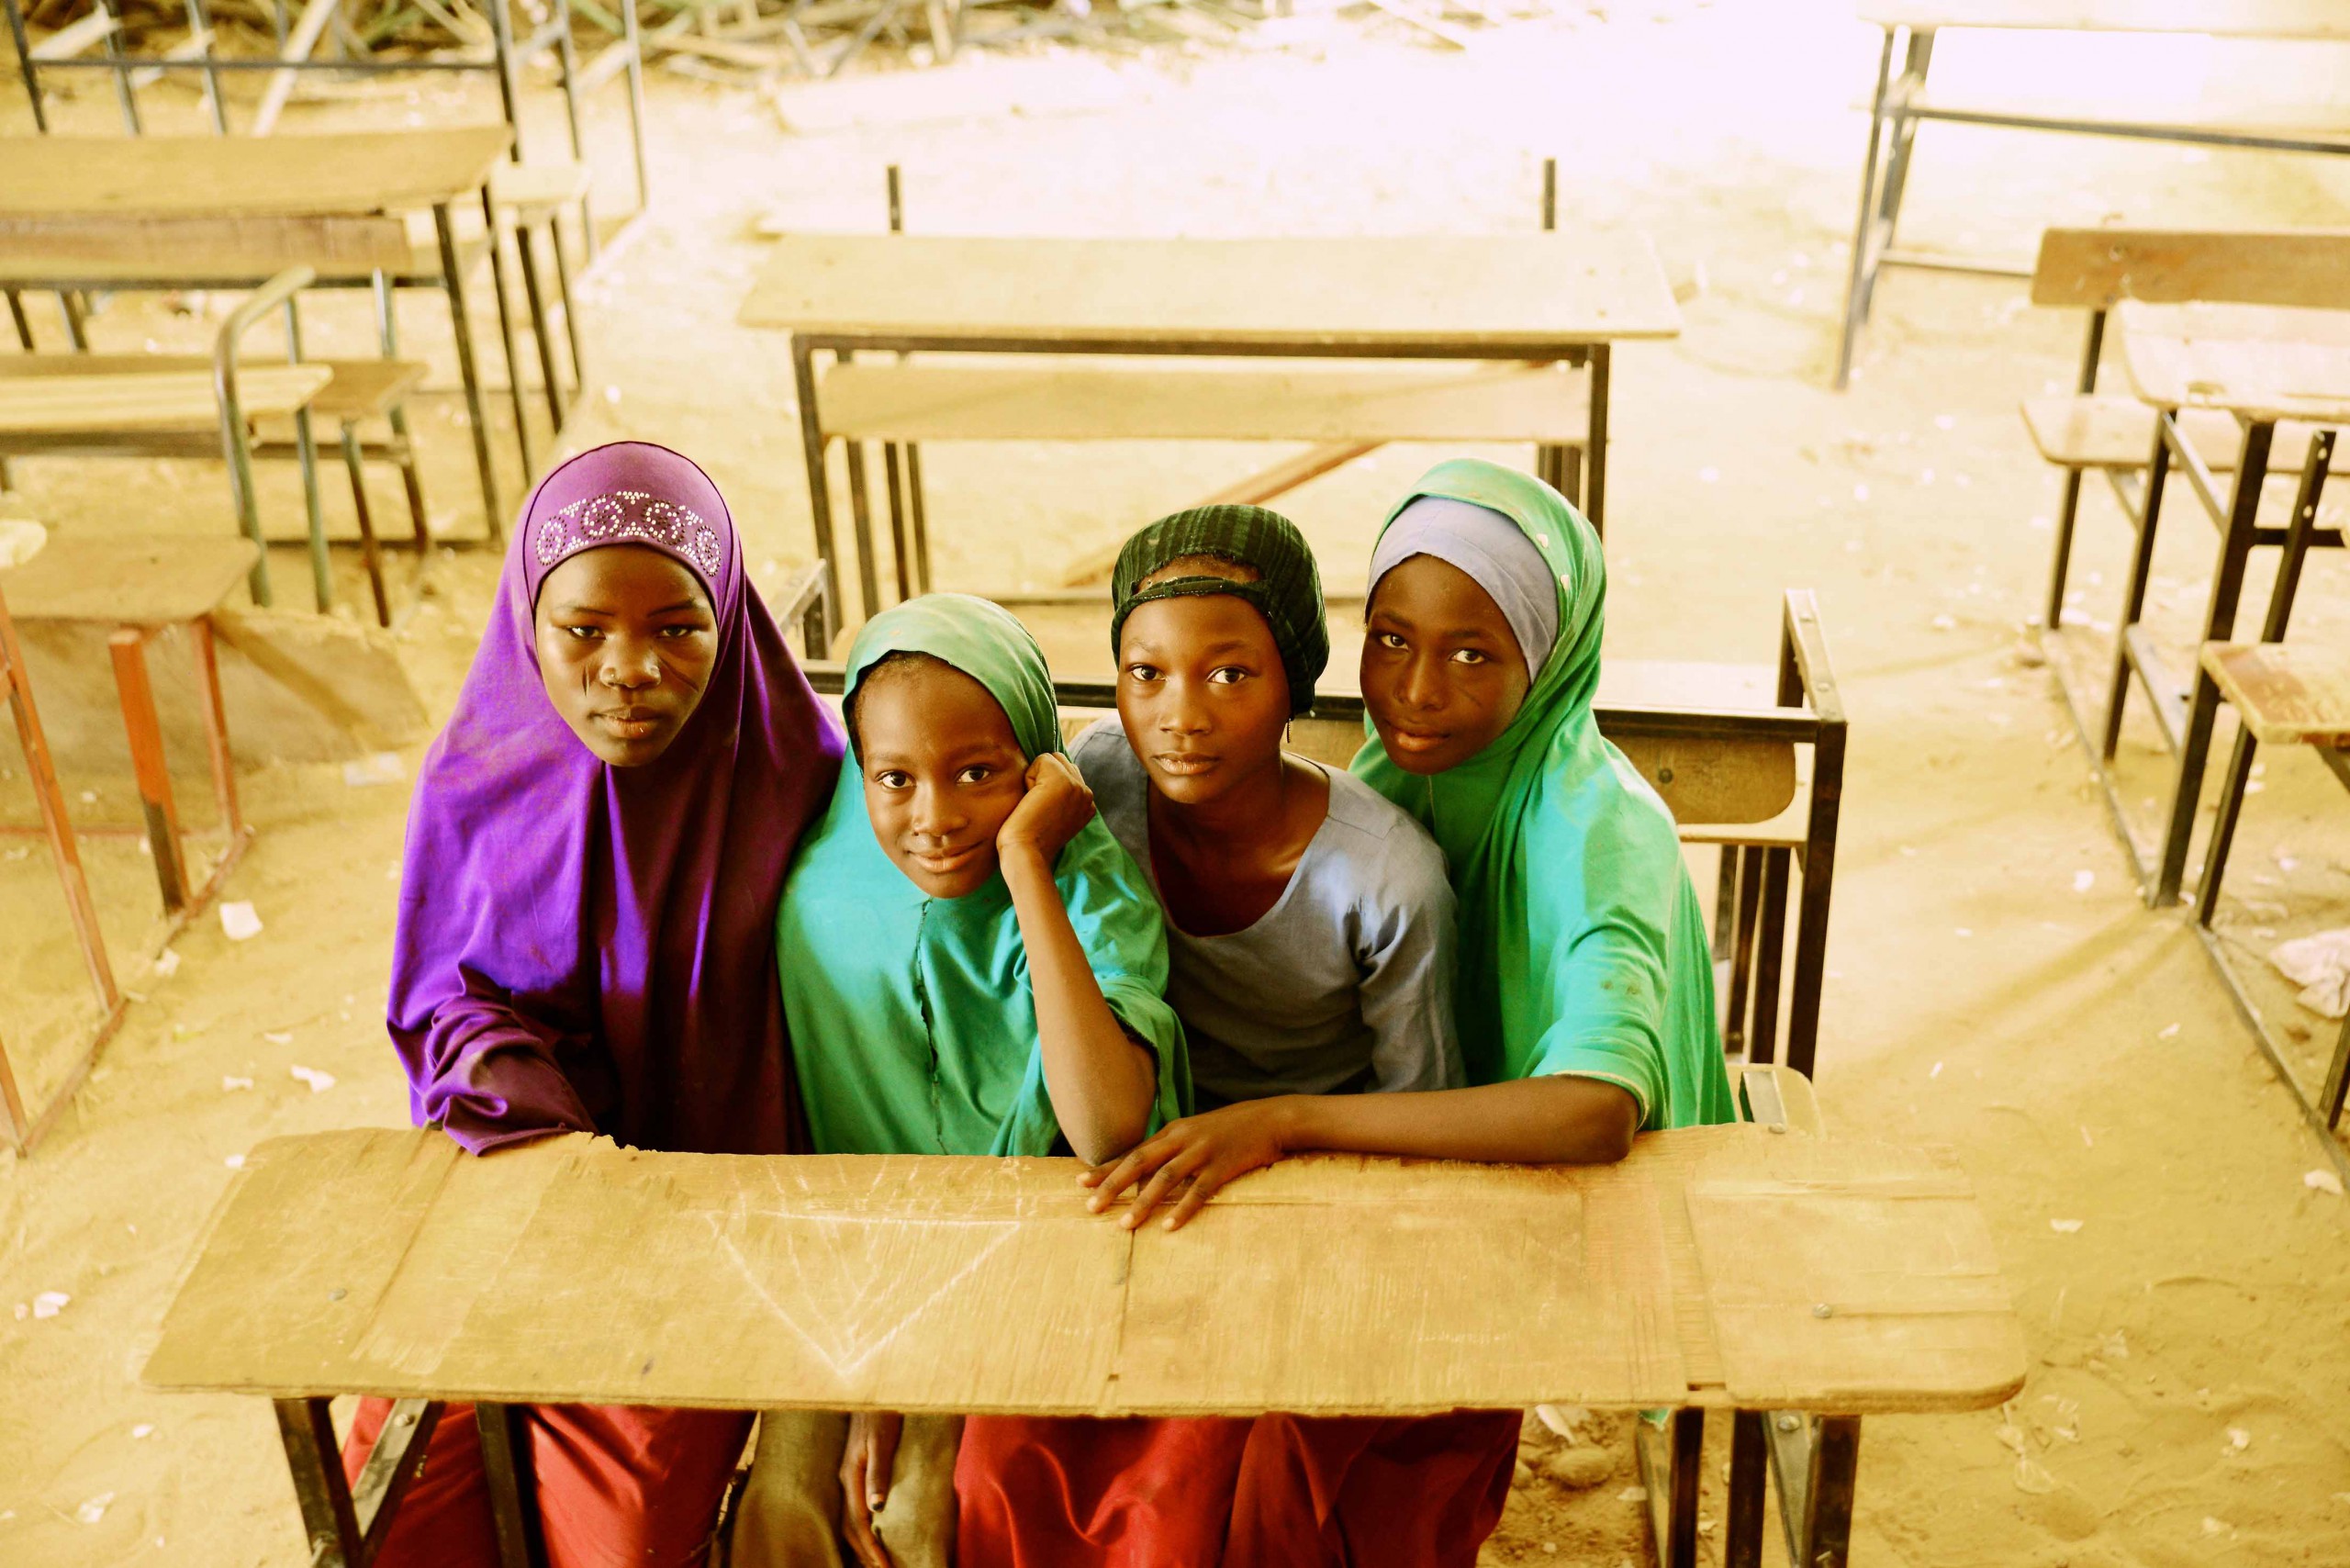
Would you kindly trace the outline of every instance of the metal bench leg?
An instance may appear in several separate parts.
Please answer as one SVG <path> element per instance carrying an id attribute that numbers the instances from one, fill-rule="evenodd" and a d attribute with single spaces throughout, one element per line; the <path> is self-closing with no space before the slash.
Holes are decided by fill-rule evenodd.
<path id="1" fill-rule="evenodd" d="M 1756 946 L 1756 931 L 1762 880 L 1762 850 L 1757 846 L 1740 846 L 1725 853 L 1735 853 L 1738 861 L 1729 989 L 1726 1008 L 1725 1049 L 1734 1053 L 1743 1051 L 1747 1045 L 1746 1014 Z"/>
<path id="2" fill-rule="evenodd" d="M 2128 645 L 2129 634 L 2142 614 L 2150 575 L 2160 509 L 2170 465 L 2170 448 L 2161 424 L 2170 415 L 2158 413 L 2122 602 L 2116 624 L 2113 663 L 2100 741 L 2100 759 L 2109 765 L 2116 756 L 2132 676 Z"/>
<path id="3" fill-rule="evenodd" d="M 1732 1441 L 1727 1516 L 1724 1531 L 1722 1568 L 1762 1568 L 1765 1519 L 1767 1461 L 1764 1430 L 1765 1416 L 1760 1412 L 1740 1410 L 1732 1413 Z"/>
<path id="4" fill-rule="evenodd" d="M 1845 309 L 1834 382 L 1836 390 L 1845 389 L 1867 298 L 1873 291 L 1875 269 L 1868 259 L 1871 221 L 1884 129 L 1884 109 L 1897 29 L 1885 26 L 1875 87 L 1872 96 L 1871 121 L 1858 201 L 1858 212 L 1852 244 Z"/>
<path id="5" fill-rule="evenodd" d="M 361 451 L 355 422 L 344 421 L 341 432 L 341 446 L 349 478 L 364 560 L 380 627 L 389 628 L 391 622 L 378 544 L 366 494 Z"/>
<path id="6" fill-rule="evenodd" d="M 36 343 L 28 315 L 23 305 L 20 292 L 14 287 L 5 290 L 10 315 L 22 349 L 28 353 L 34 352 Z"/>
<path id="7" fill-rule="evenodd" d="M 536 475 L 535 451 L 526 409 L 526 400 L 511 311 L 503 246 L 499 241 L 496 208 L 487 182 L 479 194 L 489 242 L 487 248 L 501 342 L 508 375 L 509 398 L 517 425 L 517 440 L 526 487 Z"/>
<path id="8" fill-rule="evenodd" d="M 919 594 L 933 590 L 932 565 L 926 528 L 926 502 L 918 446 L 909 442 L 904 447 L 912 534 L 915 563 L 915 578 Z"/>
<path id="9" fill-rule="evenodd" d="M 1771 1466 L 1778 1483 L 1782 1517 L 1790 1561 L 1806 1568 L 1847 1568 L 1861 1421 L 1858 1417 L 1811 1417 L 1785 1410 L 1768 1417 L 1764 1428 Z"/>
<path id="10" fill-rule="evenodd" d="M 145 654 L 146 630 L 127 626 L 109 635 L 109 649 L 150 845 L 166 914 L 176 915 L 187 907 L 189 897 L 182 838 Z"/>
<path id="11" fill-rule="evenodd" d="M 2199 924 L 2210 927 L 2215 913 L 2224 871 L 2257 748 L 2256 739 L 2248 726 L 2240 726 L 2223 783 L 2198 888 L 2196 915 Z"/>
<path id="12" fill-rule="evenodd" d="M 549 226 L 549 245 L 555 268 L 558 292 L 573 373 L 573 395 L 578 398 L 587 396 L 588 372 L 573 290 L 571 271 L 558 222 L 551 219 Z M 578 205 L 583 232 L 592 232 L 592 224 L 585 196 Z"/>
<path id="13" fill-rule="evenodd" d="M 86 312 L 82 296 L 73 290 L 60 292 L 58 297 L 71 347 L 77 353 L 87 353 L 90 348 L 86 328 Z"/>
<path id="14" fill-rule="evenodd" d="M 224 702 L 219 684 L 216 641 L 209 617 L 188 623 L 215 795 L 230 857 L 246 832 L 239 803 Z"/>
<path id="15" fill-rule="evenodd" d="M 451 206 L 444 204 L 434 207 L 435 228 L 457 357 L 472 436 L 488 535 L 493 542 L 502 542 L 502 524 L 486 412 L 467 311 Z M 379 312 L 379 320 L 388 320 L 388 309 Z"/>
<path id="16" fill-rule="evenodd" d="M 520 270 L 522 274 L 533 333 L 544 381 L 544 391 L 554 431 L 559 436 L 565 425 L 567 409 L 554 348 L 552 332 L 530 226 L 519 214 L 514 231 Z"/>
<path id="17" fill-rule="evenodd" d="M 1874 288 L 1894 249 L 1906 182 L 1920 122 L 1910 117 L 1897 104 L 1890 114 L 1885 175 L 1880 188 L 1873 239 L 1875 242 L 1875 260 L 1863 284 L 1857 314 L 1863 324 L 1872 312 Z M 1900 87 L 1906 95 L 1923 90 L 1936 36 L 1931 29 L 1910 28 Z"/>
<path id="18" fill-rule="evenodd" d="M 2069 569 L 2069 562 L 2085 470 L 2076 465 L 2066 468 L 2064 495 L 2055 526 L 2054 551 L 2044 625 L 2052 632 L 2061 629 Z M 2076 388 L 2077 394 L 2086 397 L 2094 394 L 2107 313 L 2098 309 L 2090 314 L 2082 367 Z"/>
<path id="19" fill-rule="evenodd" d="M 68 904 L 69 912 L 101 1012 L 110 1015 L 119 1005 L 118 994 L 55 768 L 40 722 L 19 646 L 4 604 L 0 604 L 0 687 L 5 687 L 32 790 Z"/>
<path id="20" fill-rule="evenodd" d="M 840 594 L 842 585 L 825 458 L 826 441 L 821 426 L 811 349 L 803 337 L 794 333 L 791 342 L 796 399 L 803 449 L 814 543 L 819 559 L 825 564 L 835 594 L 827 598 L 823 645 L 827 653 L 841 626 L 842 613 L 831 599 Z M 861 608 L 869 612 L 869 599 Z"/>
<path id="21" fill-rule="evenodd" d="M 523 1406 L 476 1403 L 475 1406 L 501 1568 L 543 1568 L 544 1554 L 539 1530 L 530 1445 L 529 1411 Z"/>
<path id="22" fill-rule="evenodd" d="M 404 403 L 390 408 L 387 415 L 393 436 L 394 460 L 399 471 L 411 525 L 411 542 L 414 554 L 420 562 L 430 555 L 433 543 L 426 500 L 422 492 L 413 438 L 407 420 Z"/>
<path id="23" fill-rule="evenodd" d="M 2147 894 L 2151 907 L 2165 909 L 2177 902 L 2183 880 L 2220 698 L 2217 686 L 2198 659 L 2186 725 L 2183 730 L 2162 851 Z M 2232 635 L 2255 535 L 2261 486 L 2265 479 L 2274 425 L 2255 421 L 2246 426 L 2238 476 L 2210 591 L 2201 642 L 2224 641 Z"/>
<path id="24" fill-rule="evenodd" d="M 900 450 L 895 442 L 883 442 L 886 495 L 893 547 L 893 559 L 897 589 L 901 601 L 912 597 L 913 592 L 907 512 L 901 483 Z"/>
<path id="25" fill-rule="evenodd" d="M 1605 489 L 1606 474 L 1611 355 L 1609 344 L 1601 343 L 1591 346 L 1588 365 L 1590 405 L 1584 462 L 1586 472 L 1584 481 L 1585 494 L 1579 508 L 1604 542 Z"/>
<path id="26" fill-rule="evenodd" d="M 644 127 L 643 55 L 637 0 L 619 0 L 626 50 L 623 59 L 628 101 L 633 167 L 636 182 L 636 210 L 640 215 L 649 208 L 650 188 Z M 585 237 L 586 253 L 591 262 L 597 254 L 598 241 L 591 227 Z"/>
<path id="27" fill-rule="evenodd" d="M 2329 1131 L 2339 1126 L 2346 1098 L 2350 1098 L 2350 1018 L 2346 1018 L 2337 1041 L 2321 1093 L 2318 1108 Z"/>
<path id="28" fill-rule="evenodd" d="M 273 1400 L 282 1439 L 309 1543 L 311 1568 L 362 1568 L 364 1560 L 359 1527 L 351 1492 L 343 1474 L 330 1418 L 330 1401 L 323 1398 Z"/>
<path id="29" fill-rule="evenodd" d="M 1780 980 L 1785 951 L 1785 917 L 1788 906 L 1791 850 L 1774 846 L 1761 850 L 1762 884 L 1751 986 L 1751 1012 L 1746 1038 L 1746 1059 L 1765 1064 L 1775 1059 Z"/>

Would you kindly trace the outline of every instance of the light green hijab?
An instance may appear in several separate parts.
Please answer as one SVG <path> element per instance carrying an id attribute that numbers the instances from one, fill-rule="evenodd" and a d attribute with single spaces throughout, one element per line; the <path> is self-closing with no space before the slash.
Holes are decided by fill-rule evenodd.
<path id="1" fill-rule="evenodd" d="M 1560 494 L 1535 477 L 1484 461 L 1461 459 L 1431 469 L 1382 526 L 1422 497 L 1449 498 L 1501 513 L 1538 548 L 1558 583 L 1557 637 L 1513 723 L 1476 757 L 1437 776 L 1414 776 L 1393 762 L 1372 731 L 1351 769 L 1427 827 L 1445 853 L 1459 902 L 1460 964 L 1455 1002 L 1471 1082 L 1480 1084 L 1561 1072 L 1614 1081 L 1640 1102 L 1643 1130 L 1736 1120 L 1716 1017 L 1709 938 L 1667 809 L 1618 750 L 1600 735 L 1591 708 L 1598 686 L 1606 583 L 1600 543 L 1589 522 Z"/>
<path id="2" fill-rule="evenodd" d="M 1024 948 L 1013 903 L 1000 872 L 977 890 L 955 901 L 926 898 L 879 847 L 866 807 L 861 770 L 853 756 L 843 767 L 828 810 L 797 851 L 777 915 L 778 964 L 791 1046 L 816 1153 L 1050 1154 L 1061 1131 L 1046 1091 Z M 1155 1127 L 1190 1110 L 1190 1083 L 1180 1024 L 1162 998 L 1169 963 L 1159 905 L 1138 868 L 1097 818 L 1064 847 L 1055 879 L 1105 1000 L 1129 1033 L 1158 1058 Z M 1026 630 L 1000 606 L 965 595 L 933 594 L 907 601 L 871 620 L 854 642 L 847 666 L 847 692 L 890 653 L 926 653 L 976 679 L 1001 703 L 1024 756 L 1063 751 L 1054 691 L 1044 655 Z"/>

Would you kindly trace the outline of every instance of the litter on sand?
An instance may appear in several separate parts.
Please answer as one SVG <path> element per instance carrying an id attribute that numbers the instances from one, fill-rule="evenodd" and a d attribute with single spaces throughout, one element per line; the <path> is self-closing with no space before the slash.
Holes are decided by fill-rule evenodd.
<path id="1" fill-rule="evenodd" d="M 337 1081 L 330 1073 L 299 1065 L 295 1065 L 289 1068 L 291 1076 L 306 1083 L 314 1094 L 331 1089 Z"/>
<path id="2" fill-rule="evenodd" d="M 2182 1025 L 2177 1023 L 2173 1023 L 2159 1032 L 2158 1038 L 2165 1040 L 2174 1039 L 2179 1036 Z"/>
<path id="3" fill-rule="evenodd" d="M 153 963 L 153 973 L 160 978 L 168 978 L 176 973 L 182 962 L 181 957 L 175 949 L 165 948 L 158 955 Z"/>
<path id="4" fill-rule="evenodd" d="M 2086 893 L 2091 890 L 2095 883 L 2095 874 L 2092 870 L 2084 869 L 2075 872 L 2072 881 L 2073 890 L 2076 893 Z"/>
<path id="5" fill-rule="evenodd" d="M 116 1495 L 112 1491 L 99 1494 L 87 1499 L 78 1506 L 75 1518 L 84 1524 L 94 1525 L 101 1521 Z"/>
<path id="6" fill-rule="evenodd" d="M 224 1075 L 221 1083 L 222 1092 L 226 1092 L 253 1089 L 254 1080 L 248 1076 Z"/>
<path id="7" fill-rule="evenodd" d="M 224 1164 L 231 1170 L 241 1170 L 245 1163 L 245 1156 L 241 1154 L 233 1154 L 225 1158 Z"/>
<path id="8" fill-rule="evenodd" d="M 2311 1189 L 2340 1196 L 2344 1194 L 2344 1185 L 2341 1177 L 2334 1171 L 2316 1168 L 2306 1172 L 2303 1178 L 2304 1185 Z"/>
<path id="9" fill-rule="evenodd" d="M 2076 1218 L 2052 1218 L 2049 1223 L 2052 1230 L 2060 1234 L 2074 1234 L 2082 1230 L 2085 1221 Z"/>
<path id="10" fill-rule="evenodd" d="M 1642 1504 L 1648 1500 L 1648 1490 L 1643 1486 L 1627 1486 L 1617 1494 L 1617 1501 L 1630 1504 Z"/>
<path id="11" fill-rule="evenodd" d="M 347 787 L 356 788 L 398 784 L 406 778 L 404 763 L 397 752 L 375 752 L 363 757 L 344 762 L 342 766 L 342 778 Z"/>
<path id="12" fill-rule="evenodd" d="M 230 941 L 242 942 L 259 935 L 264 928 L 251 902 L 237 901 L 221 903 L 218 907 L 218 916 L 224 933 Z"/>
<path id="13" fill-rule="evenodd" d="M 55 1291 L 46 1291 L 39 1294 L 33 1298 L 32 1316 L 38 1319 L 54 1318 L 72 1299 L 68 1294 Z"/>
<path id="14" fill-rule="evenodd" d="M 2301 1005 L 2329 1019 L 2342 1019 L 2350 1009 L 2350 927 L 2342 927 L 2277 944 L 2267 955 L 2270 963 L 2289 980 L 2301 987 L 2298 999 Z"/>
<path id="15" fill-rule="evenodd" d="M 274 1045 L 288 1045 L 293 1042 L 294 1036 L 291 1032 L 273 1031 L 265 1031 L 262 1036 L 265 1042 Z"/>

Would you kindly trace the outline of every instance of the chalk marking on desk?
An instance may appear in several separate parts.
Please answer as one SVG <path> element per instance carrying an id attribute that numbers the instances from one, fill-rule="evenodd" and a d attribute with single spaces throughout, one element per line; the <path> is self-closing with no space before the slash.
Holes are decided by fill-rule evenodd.
<path id="1" fill-rule="evenodd" d="M 1019 1229 L 1017 1221 L 950 1218 L 912 1220 L 888 1215 L 873 1217 L 749 1209 L 744 1195 L 736 1194 L 729 1215 L 703 1212 L 714 1238 L 746 1283 L 779 1322 L 791 1329 L 838 1378 L 851 1379 L 914 1321 L 980 1268 Z M 728 1231 L 755 1218 L 777 1219 L 820 1226 L 834 1235 L 848 1226 L 886 1226 L 898 1236 L 942 1227 L 994 1231 L 979 1251 L 920 1300 L 900 1313 L 897 1321 L 861 1346 L 855 1342 L 866 1326 L 853 1316 L 869 1310 L 871 1288 L 882 1272 L 878 1266 L 869 1270 L 836 1333 L 824 1337 L 836 1342 L 827 1344 L 801 1322 L 793 1308 L 775 1297 Z M 799 1261 L 798 1230 L 787 1227 L 781 1234 L 795 1264 Z M 844 1249 L 834 1243 L 827 1248 L 834 1260 L 843 1260 Z"/>

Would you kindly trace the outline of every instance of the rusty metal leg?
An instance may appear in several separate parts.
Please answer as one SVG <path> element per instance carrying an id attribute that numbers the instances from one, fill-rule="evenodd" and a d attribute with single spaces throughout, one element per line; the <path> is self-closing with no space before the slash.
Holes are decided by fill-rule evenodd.
<path id="1" fill-rule="evenodd" d="M 331 1424 L 330 1400 L 323 1398 L 273 1400 L 285 1450 L 309 1543 L 311 1568 L 361 1568 L 364 1559 L 358 1524 L 351 1493 L 344 1477 Z"/>
<path id="2" fill-rule="evenodd" d="M 1763 1413 L 1741 1410 L 1732 1414 L 1732 1441 L 1728 1507 L 1724 1533 L 1722 1568 L 1761 1568 L 1765 1524 L 1765 1485 L 1767 1464 Z"/>
<path id="3" fill-rule="evenodd" d="M 388 629 L 391 622 L 378 544 L 366 494 L 361 452 L 355 422 L 346 421 L 341 425 L 341 441 L 342 454 L 349 478 L 357 525 L 360 533 L 364 565 L 368 577 L 379 625 Z"/>
<path id="4" fill-rule="evenodd" d="M 175 915 L 187 906 L 188 891 L 179 824 L 145 656 L 146 631 L 128 626 L 110 634 L 109 648 L 151 847 L 166 913 Z"/>
<path id="5" fill-rule="evenodd" d="M 0 604 L 0 687 L 5 685 L 29 778 L 95 995 L 103 1012 L 110 1014 L 119 1005 L 119 999 L 52 759 L 46 742 L 17 640 L 4 602 Z"/>
<path id="6" fill-rule="evenodd" d="M 1610 345 L 1604 342 L 1593 345 L 1589 352 L 1589 406 L 1587 442 L 1584 452 L 1583 498 L 1579 507 L 1597 535 L 1604 541 L 1611 361 Z"/>
<path id="7" fill-rule="evenodd" d="M 1730 959 L 1731 966 L 1725 1017 L 1725 1047 L 1733 1053 L 1744 1049 L 1746 1042 L 1746 1009 L 1756 951 L 1755 935 L 1762 877 L 1762 849 L 1754 846 L 1726 846 L 1725 852 L 1738 857 Z"/>
<path id="8" fill-rule="evenodd" d="M 395 405 L 388 412 L 396 462 L 399 470 L 410 519 L 412 549 L 420 562 L 430 554 L 433 543 L 427 506 L 421 487 L 414 444 L 403 405 Z"/>
<path id="9" fill-rule="evenodd" d="M 543 1568 L 544 1553 L 539 1536 L 536 1504 L 529 1442 L 529 1412 L 525 1406 L 477 1403 L 475 1407 L 499 1553 L 500 1568 Z"/>
<path id="10" fill-rule="evenodd" d="M 219 684 L 217 654 L 212 625 L 208 619 L 200 619 L 189 624 L 207 749 L 217 802 L 221 814 L 222 827 L 233 852 L 234 841 L 245 833 L 237 793 L 224 705 Z"/>
<path id="11" fill-rule="evenodd" d="M 1818 1421 L 1813 1448 L 1813 1462 L 1806 1511 L 1806 1568 L 1846 1568 L 1849 1557 L 1852 1519 L 1856 1486 L 1860 1418 L 1856 1417 L 1820 1417 Z"/>
<path id="12" fill-rule="evenodd" d="M 1776 1059 L 1780 981 L 1785 952 L 1785 918 L 1789 902 L 1789 876 L 1793 852 L 1785 846 L 1762 848 L 1762 880 L 1746 1048 L 1749 1061 L 1766 1063 Z"/>
<path id="13" fill-rule="evenodd" d="M 1686 1408 L 1674 1411 L 1672 1417 L 1672 1464 L 1670 1483 L 1670 1530 L 1662 1555 L 1666 1568 L 1696 1568 L 1705 1412 L 1701 1409 Z"/>
<path id="14" fill-rule="evenodd" d="M 402 1500 L 424 1467 L 431 1435 L 437 1428 L 443 1407 L 440 1403 L 409 1397 L 397 1402 L 379 1435 L 352 1491 L 352 1505 L 363 1562 L 372 1562 L 387 1538 Z"/>

